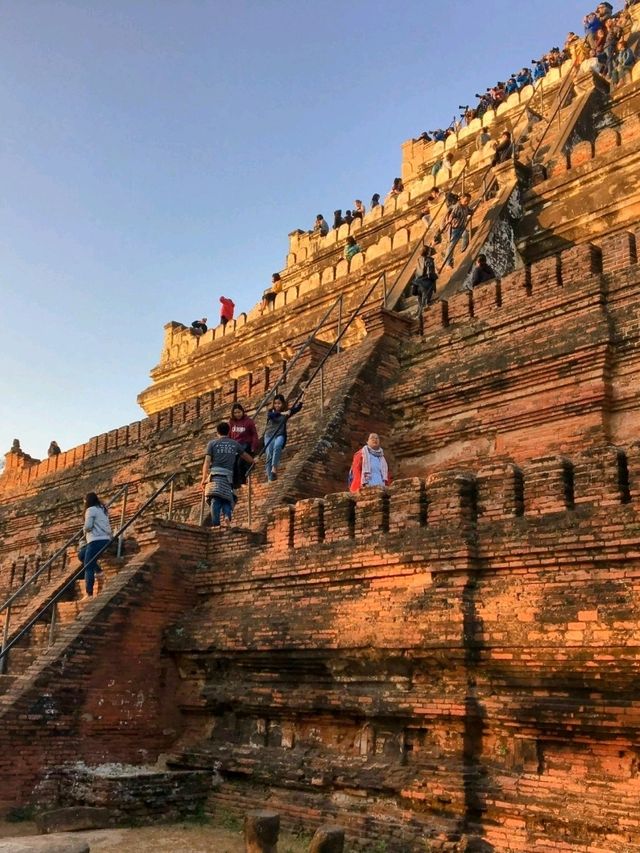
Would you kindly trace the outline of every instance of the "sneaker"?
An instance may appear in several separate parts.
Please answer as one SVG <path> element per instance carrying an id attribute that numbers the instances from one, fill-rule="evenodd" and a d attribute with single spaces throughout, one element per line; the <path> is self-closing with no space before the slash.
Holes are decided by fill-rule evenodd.
<path id="1" fill-rule="evenodd" d="M 278 479 L 278 475 L 276 470 L 273 470 L 272 472 L 271 479 L 274 481 Z"/>

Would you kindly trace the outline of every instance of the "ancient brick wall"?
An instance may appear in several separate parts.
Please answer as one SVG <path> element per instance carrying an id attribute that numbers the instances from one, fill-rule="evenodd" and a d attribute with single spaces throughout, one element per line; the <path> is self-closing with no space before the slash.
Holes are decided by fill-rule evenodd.
<path id="1" fill-rule="evenodd" d="M 200 562 L 206 561 L 208 542 L 207 532 L 169 523 L 159 525 L 142 539 L 142 549 L 103 594 L 60 634 L 59 640 L 0 696 L 0 770 L 3 780 L 0 790 L 0 810 L 28 802 L 35 786 L 49 769 L 78 762 L 90 765 L 114 762 L 151 763 L 176 740 L 182 729 L 181 713 L 174 700 L 178 676 L 175 663 L 162 653 L 163 631 L 194 603 L 193 573 Z"/>
<path id="2" fill-rule="evenodd" d="M 639 269 L 636 262 L 635 233 L 624 230 L 602 240 L 599 246 L 582 244 L 518 270 L 498 282 L 491 282 L 470 294 L 460 293 L 425 312 L 425 338 L 402 348 L 399 375 L 385 393 L 385 403 L 394 418 L 393 442 L 402 475 L 424 472 L 458 463 L 505 456 L 521 461 L 549 452 L 580 450 L 593 443 L 627 443 L 640 434 L 638 412 L 639 338 L 637 325 Z"/>
<path id="3" fill-rule="evenodd" d="M 184 766 L 220 766 L 228 782 L 214 799 L 228 809 L 268 802 L 286 813 L 291 823 L 337 816 L 364 845 L 385 837 L 391 850 L 419 850 L 426 837 L 434 850 L 466 837 L 472 850 L 582 850 L 630 851 L 640 849 L 636 736 L 638 657 L 636 618 L 640 589 L 637 447 L 625 454 L 609 447 L 571 458 L 543 457 L 520 469 L 507 463 L 494 465 L 476 476 L 458 470 L 399 482 L 389 490 L 304 501 L 276 512 L 265 545 L 223 535 L 196 579 L 202 605 L 170 632 L 168 643 L 186 676 L 178 698 L 188 721 L 177 762 Z"/>

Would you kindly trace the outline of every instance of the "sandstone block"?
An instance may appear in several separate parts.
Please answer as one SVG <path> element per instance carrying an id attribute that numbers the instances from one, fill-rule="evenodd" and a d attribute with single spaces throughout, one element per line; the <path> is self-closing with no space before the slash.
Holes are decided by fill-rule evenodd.
<path id="1" fill-rule="evenodd" d="M 82 839 L 74 838 L 61 834 L 42 837 L 27 837 L 5 838 L 0 841 L 0 853 L 90 853 L 90 845 Z"/>
<path id="2" fill-rule="evenodd" d="M 40 832 L 47 834 L 78 831 L 104 828 L 113 824 L 115 816 L 111 809 L 86 806 L 76 806 L 56 809 L 41 813 L 36 819 L 36 823 Z"/>
<path id="3" fill-rule="evenodd" d="M 245 853 L 277 853 L 277 846 L 280 824 L 280 817 L 278 813 L 265 810 L 258 810 L 247 813 L 245 817 Z"/>
<path id="4" fill-rule="evenodd" d="M 345 832 L 341 827 L 335 826 L 320 826 L 316 832 L 311 843 L 309 853 L 343 853 L 344 847 Z"/>

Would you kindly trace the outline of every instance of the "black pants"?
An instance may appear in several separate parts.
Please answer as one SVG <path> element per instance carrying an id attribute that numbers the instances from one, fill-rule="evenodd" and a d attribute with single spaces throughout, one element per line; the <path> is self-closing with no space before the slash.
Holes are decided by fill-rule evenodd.
<path id="1" fill-rule="evenodd" d="M 419 300 L 419 310 L 422 311 L 426 305 L 430 304 L 436 291 L 436 283 L 432 278 L 424 277 L 419 277 L 414 280 L 414 284 Z"/>

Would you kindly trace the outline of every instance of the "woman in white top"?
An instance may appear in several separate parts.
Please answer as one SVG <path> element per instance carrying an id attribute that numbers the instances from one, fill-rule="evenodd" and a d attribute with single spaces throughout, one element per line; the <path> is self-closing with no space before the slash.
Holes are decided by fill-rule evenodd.
<path id="1" fill-rule="evenodd" d="M 106 508 L 95 493 L 87 493 L 85 500 L 84 534 L 87 542 L 84 554 L 84 574 L 86 589 L 86 594 L 83 600 L 91 598 L 93 594 L 95 576 L 98 575 L 97 582 L 97 592 L 101 592 L 102 582 L 102 571 L 97 562 L 98 555 L 102 553 L 113 537 Z"/>

